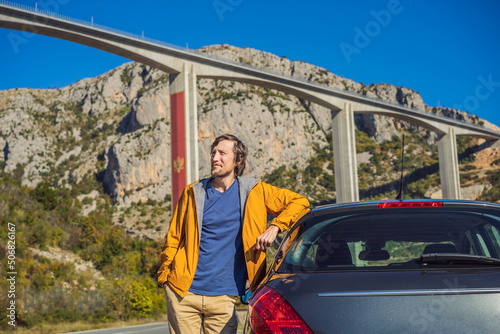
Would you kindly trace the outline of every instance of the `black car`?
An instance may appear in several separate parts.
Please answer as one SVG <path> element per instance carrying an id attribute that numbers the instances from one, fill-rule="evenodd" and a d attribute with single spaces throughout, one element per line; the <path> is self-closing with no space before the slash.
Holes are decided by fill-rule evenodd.
<path id="1" fill-rule="evenodd" d="M 500 333 L 500 205 L 465 201 L 433 201 L 425 200 L 358 203 L 319 207 L 311 211 L 292 227 L 282 242 L 270 270 L 250 301 L 245 333 L 486 333 Z"/>

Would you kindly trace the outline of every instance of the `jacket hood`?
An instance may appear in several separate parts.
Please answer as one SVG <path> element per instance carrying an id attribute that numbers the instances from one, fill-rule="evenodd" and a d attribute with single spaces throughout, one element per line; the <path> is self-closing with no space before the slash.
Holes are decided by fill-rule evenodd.
<path id="1" fill-rule="evenodd" d="M 211 179 L 210 177 L 197 181 L 193 184 L 193 188 L 195 196 L 195 200 L 197 209 L 197 214 L 200 237 L 201 237 L 202 220 L 203 216 L 205 198 L 206 190 Z M 247 199 L 250 192 L 253 188 L 260 180 L 256 178 L 244 177 L 236 177 L 237 182 L 239 183 L 240 203 L 241 210 L 240 214 L 242 221 L 244 216 Z"/>

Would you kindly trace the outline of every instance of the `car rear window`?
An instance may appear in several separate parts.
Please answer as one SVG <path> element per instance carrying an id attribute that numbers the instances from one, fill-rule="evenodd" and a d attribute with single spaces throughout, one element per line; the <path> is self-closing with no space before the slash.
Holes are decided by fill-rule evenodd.
<path id="1" fill-rule="evenodd" d="M 278 256 L 278 272 L 315 271 L 364 270 L 384 270 L 410 268 L 420 269 L 418 262 L 422 254 L 466 254 L 490 257 L 499 259 L 500 253 L 500 210 L 487 210 L 475 208 L 460 209 L 432 208 L 398 208 L 394 209 L 374 209 L 324 214 L 312 218 L 295 227 L 283 241 Z"/>

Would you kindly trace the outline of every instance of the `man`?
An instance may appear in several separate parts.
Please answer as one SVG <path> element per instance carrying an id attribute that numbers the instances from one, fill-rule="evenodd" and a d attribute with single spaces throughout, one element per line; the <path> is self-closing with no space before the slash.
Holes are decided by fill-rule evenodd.
<path id="1" fill-rule="evenodd" d="M 161 255 L 162 264 L 158 272 L 158 283 L 165 288 L 167 303 L 167 315 L 171 333 L 192 333 L 199 334 L 202 325 L 205 334 L 212 333 L 236 333 L 237 321 L 234 315 L 234 306 L 237 301 L 237 296 L 244 294 L 247 277 L 252 292 L 265 275 L 266 265 L 266 256 L 265 251 L 274 241 L 278 233 L 288 228 L 308 211 L 309 203 L 307 199 L 286 189 L 281 189 L 252 178 L 241 177 L 246 166 L 247 148 L 236 136 L 226 134 L 216 138 L 211 147 L 211 177 L 190 184 L 184 190 L 176 207 Z M 267 224 L 267 214 L 275 216 L 268 228 Z"/>

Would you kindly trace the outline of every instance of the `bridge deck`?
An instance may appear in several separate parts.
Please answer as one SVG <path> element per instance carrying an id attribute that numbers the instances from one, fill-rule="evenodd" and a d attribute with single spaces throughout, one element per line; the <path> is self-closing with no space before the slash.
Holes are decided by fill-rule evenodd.
<path id="1" fill-rule="evenodd" d="M 8 18 L 19 18 L 36 26 L 42 24 L 52 27 L 54 31 L 58 29 L 65 30 L 66 36 L 61 38 L 72 40 L 67 35 L 68 30 L 80 35 L 84 34 L 98 38 L 126 44 L 139 48 L 156 52 L 190 62 L 236 73 L 234 79 L 238 81 L 238 75 L 253 78 L 259 83 L 273 82 L 275 86 L 291 87 L 303 91 L 307 91 L 337 98 L 364 106 L 365 112 L 384 114 L 393 117 L 405 119 L 420 119 L 423 126 L 427 124 L 437 124 L 447 127 L 452 127 L 457 129 L 456 133 L 476 136 L 491 140 L 500 139 L 500 132 L 473 124 L 464 122 L 451 118 L 393 103 L 342 90 L 300 78 L 260 68 L 197 51 L 114 29 L 86 21 L 60 15 L 43 10 L 6 1 L 0 0 L 0 27 L 16 29 L 16 25 Z M 45 34 L 55 36 L 54 32 L 48 33 L 44 30 Z M 354 112 L 362 112 L 355 108 Z M 430 126 L 433 131 L 436 127 Z M 203 73 L 198 77 L 204 77 Z M 207 77 L 218 77 L 215 75 Z"/>

